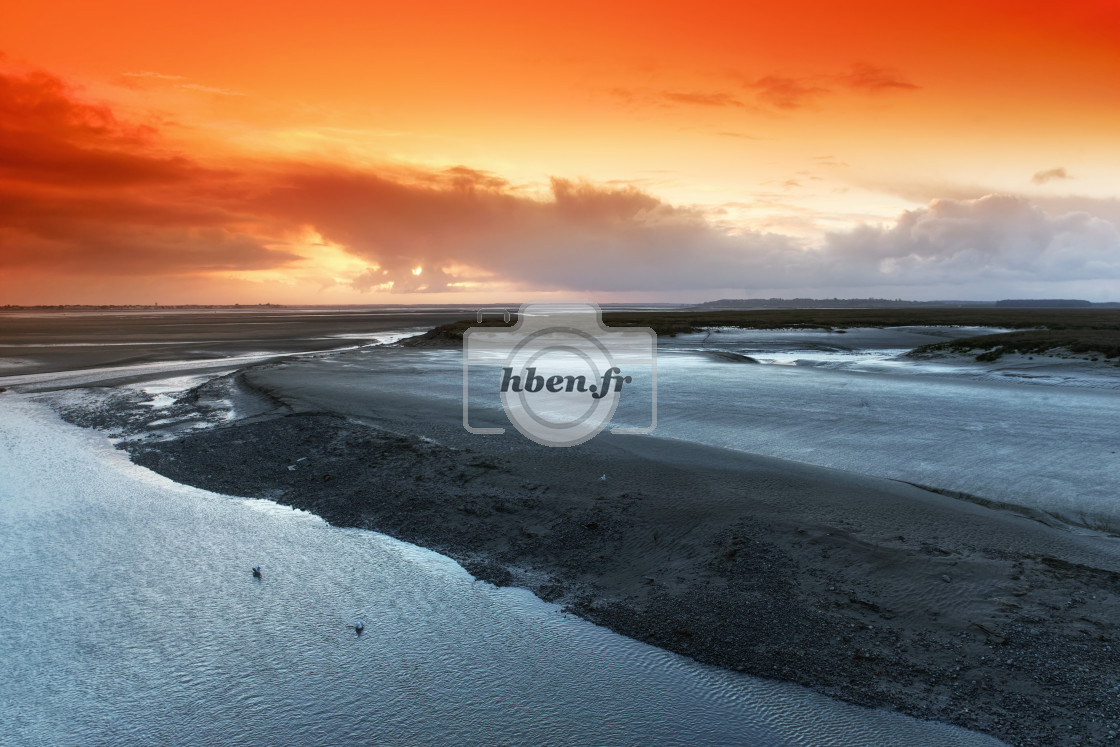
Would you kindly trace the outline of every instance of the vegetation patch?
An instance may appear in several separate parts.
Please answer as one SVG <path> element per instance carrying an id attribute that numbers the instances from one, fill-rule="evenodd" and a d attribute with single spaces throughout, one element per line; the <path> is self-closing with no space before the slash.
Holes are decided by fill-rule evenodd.
<path id="1" fill-rule="evenodd" d="M 1006 354 L 1013 353 L 1029 355 L 1053 355 L 1065 353 L 1087 355 L 1109 359 L 1120 357 L 1120 330 L 1112 328 L 1100 329 L 1039 329 L 970 337 L 922 346 L 906 354 L 911 358 L 928 358 L 947 353 L 966 354 L 976 353 L 974 358 L 980 362 L 994 362 Z"/>
<path id="2" fill-rule="evenodd" d="M 1074 344 L 1107 344 L 1097 341 L 1096 333 L 1112 333 L 1110 340 L 1114 346 L 1120 334 L 1120 309 L 976 308 L 945 308 L 786 309 L 676 311 L 604 312 L 604 322 L 610 327 L 649 327 L 663 337 L 722 327 L 758 329 L 822 329 L 836 331 L 859 327 L 946 326 L 1002 327 L 1007 329 L 1054 332 L 1066 330 L 1072 332 L 1066 338 Z M 476 326 L 496 327 L 513 325 L 494 319 L 487 319 L 480 323 L 470 319 L 440 326 L 408 342 L 410 346 L 430 346 L 461 343 L 464 330 Z M 988 349 L 1003 343 L 997 339 Z M 1093 336 L 1084 335 L 1085 331 L 1093 331 Z M 1104 349 L 1092 348 L 1103 354 Z"/>

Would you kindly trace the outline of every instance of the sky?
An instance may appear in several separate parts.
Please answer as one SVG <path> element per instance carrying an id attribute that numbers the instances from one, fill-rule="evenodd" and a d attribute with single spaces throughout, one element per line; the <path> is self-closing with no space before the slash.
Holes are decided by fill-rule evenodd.
<path id="1" fill-rule="evenodd" d="M 1120 3 L 1110 0 L 946 0 L 933 4 L 870 1 L 533 3 L 171 2 L 37 2 L 0 7 L 0 304 L 263 303 L 310 304 L 511 302 L 545 298 L 693 302 L 729 297 L 866 297 L 985 300 L 1054 297 L 1120 301 Z"/>

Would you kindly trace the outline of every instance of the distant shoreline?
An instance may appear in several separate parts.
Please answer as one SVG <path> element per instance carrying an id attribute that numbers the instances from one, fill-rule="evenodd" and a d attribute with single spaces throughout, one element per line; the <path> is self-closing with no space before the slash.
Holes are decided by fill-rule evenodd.
<path id="1" fill-rule="evenodd" d="M 864 298 L 796 298 L 790 299 L 776 298 L 723 299 L 701 302 L 600 302 L 602 308 L 617 307 L 674 309 L 688 311 L 751 311 L 781 309 L 790 310 L 822 310 L 911 308 L 924 309 L 982 309 L 991 308 L 1034 309 L 1067 309 L 1071 308 L 1120 309 L 1120 301 L 1098 302 L 1076 299 L 1009 299 L 994 301 L 948 300 L 922 301 L 868 297 Z M 349 310 L 372 309 L 453 309 L 503 308 L 513 310 L 520 307 L 521 302 L 462 303 L 301 304 L 251 303 L 193 304 L 8 304 L 0 306 L 0 311 L 41 310 L 191 310 L 328 309 Z"/>
<path id="2" fill-rule="evenodd" d="M 975 350 L 978 362 L 993 361 L 1006 353 L 1017 353 L 1060 356 L 1065 353 L 1097 355 L 1107 359 L 1120 358 L 1120 309 L 989 308 L 985 309 L 924 308 L 920 309 L 769 309 L 761 310 L 629 312 L 604 310 L 603 321 L 609 327 L 650 327 L 660 336 L 673 336 L 721 328 L 762 329 L 818 329 L 844 333 L 847 329 L 873 327 L 968 327 L 1008 329 L 1012 332 L 957 339 L 911 351 L 914 357 L 952 352 L 960 353 Z M 417 347 L 461 345 L 464 330 L 477 326 L 506 326 L 501 319 L 461 319 L 435 328 L 405 343 Z"/>

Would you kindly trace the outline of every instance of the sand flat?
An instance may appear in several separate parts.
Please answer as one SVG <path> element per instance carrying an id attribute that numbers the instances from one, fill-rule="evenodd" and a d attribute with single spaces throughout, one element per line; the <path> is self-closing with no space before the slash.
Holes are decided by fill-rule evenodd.
<path id="1" fill-rule="evenodd" d="M 1017 743 L 1061 743 L 1073 736 L 1101 737 L 1116 726 L 1120 703 L 1112 683 L 1120 658 L 1112 646 L 1120 613 L 1120 554 L 1113 536 L 1056 523 L 1042 515 L 989 508 L 894 481 L 683 442 L 604 435 L 581 447 L 550 450 L 511 434 L 481 439 L 463 432 L 455 403 L 400 391 L 390 396 L 350 391 L 337 379 L 316 377 L 315 363 L 262 365 L 237 376 L 238 386 L 257 391 L 275 404 L 269 413 L 164 442 L 133 445 L 133 459 L 179 481 L 225 493 L 264 496 L 312 511 L 339 525 L 373 529 L 449 554 L 477 577 L 502 585 L 518 585 L 616 631 L 711 664 L 806 685 L 832 696 L 965 726 Z"/>

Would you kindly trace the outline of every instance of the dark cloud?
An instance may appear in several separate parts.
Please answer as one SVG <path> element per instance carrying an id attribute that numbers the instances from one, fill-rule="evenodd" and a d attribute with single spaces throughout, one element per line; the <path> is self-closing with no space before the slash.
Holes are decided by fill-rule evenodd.
<path id="1" fill-rule="evenodd" d="M 237 212 L 237 201 L 228 199 L 235 178 L 231 172 L 206 168 L 186 157 L 161 150 L 158 134 L 153 128 L 120 121 L 107 106 L 82 102 L 73 89 L 54 76 L 37 72 L 21 75 L 0 73 L 0 266 L 44 269 L 68 272 L 135 275 L 278 267 L 297 258 L 294 253 L 267 248 L 259 236 L 243 229 L 256 218 Z"/>
<path id="2" fill-rule="evenodd" d="M 1033 183 L 1041 185 L 1053 180 L 1063 180 L 1072 178 L 1067 172 L 1064 166 L 1050 169 L 1037 172 L 1033 175 L 1031 180 Z"/>
<path id="3" fill-rule="evenodd" d="M 0 180 L 9 180 L 94 187 L 169 182 L 192 177 L 192 164 L 186 159 L 170 154 L 159 154 L 150 149 L 156 134 L 151 127 L 119 122 L 108 107 L 83 103 L 76 99 L 73 91 L 59 79 L 43 73 L 34 72 L 23 76 L 0 74 Z"/>
<path id="4" fill-rule="evenodd" d="M 580 291 L 663 290 L 675 287 L 713 287 L 742 264 L 741 252 L 756 247 L 768 252 L 795 247 L 786 237 L 747 235 L 732 240 L 712 227 L 700 211 L 671 206 L 634 187 L 611 188 L 563 179 L 552 179 L 549 196 L 537 199 L 516 195 L 502 189 L 481 189 L 468 193 L 450 189 L 421 187 L 367 173 L 321 168 L 315 172 L 289 173 L 283 186 L 260 196 L 254 205 L 256 211 L 295 216 L 312 225 L 328 240 L 343 245 L 378 267 L 356 280 L 355 288 L 373 288 L 392 281 L 394 290 L 447 291 L 457 279 L 443 269 L 450 266 L 472 267 L 490 276 L 538 288 Z M 412 271 L 419 266 L 424 270 L 418 277 Z"/>
<path id="5" fill-rule="evenodd" d="M 460 189 L 473 189 L 477 188 L 494 189 L 501 189 L 510 185 L 508 181 L 490 172 L 474 169 L 460 165 L 445 170 L 441 173 L 449 178 L 452 185 Z"/>
<path id="6" fill-rule="evenodd" d="M 43 269 L 62 274 L 130 276 L 163 275 L 183 275 L 204 273 L 271 269 L 289 260 L 299 259 L 298 255 L 264 248 L 257 240 L 227 228 L 183 227 L 165 228 L 152 232 L 130 230 L 125 226 L 111 226 L 106 232 L 103 225 L 93 224 L 100 232 L 84 234 L 76 252 L 74 242 L 14 231 L 7 227 L 0 227 L 0 251 L 3 257 L 2 265 L 6 270 Z"/>

